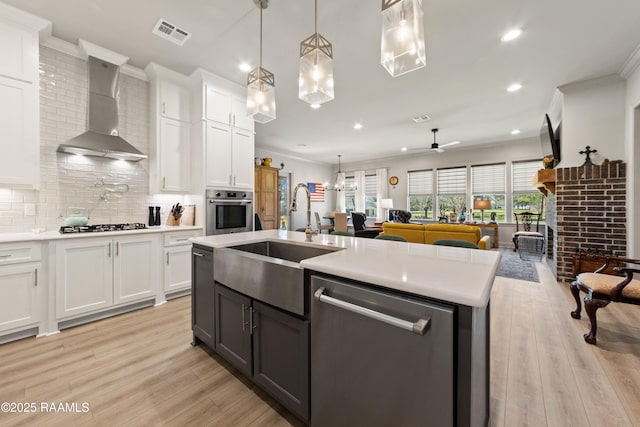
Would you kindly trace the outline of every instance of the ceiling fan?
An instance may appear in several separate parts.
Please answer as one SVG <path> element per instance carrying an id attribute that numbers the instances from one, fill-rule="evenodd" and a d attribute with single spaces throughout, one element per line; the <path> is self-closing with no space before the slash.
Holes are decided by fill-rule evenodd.
<path id="1" fill-rule="evenodd" d="M 454 141 L 441 145 L 439 145 L 436 141 L 436 133 L 437 133 L 439 129 L 435 128 L 431 129 L 431 131 L 433 134 L 433 143 L 431 144 L 430 151 L 441 153 L 445 151 L 444 148 L 460 144 L 460 141 Z M 425 150 L 425 148 L 414 148 L 412 149 L 408 149 L 411 150 Z"/>

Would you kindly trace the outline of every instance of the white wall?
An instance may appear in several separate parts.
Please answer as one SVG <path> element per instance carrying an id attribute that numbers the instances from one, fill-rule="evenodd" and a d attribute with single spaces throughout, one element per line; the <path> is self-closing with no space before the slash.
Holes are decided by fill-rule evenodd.
<path id="1" fill-rule="evenodd" d="M 586 157 L 578 153 L 587 146 L 598 150 L 598 154 L 592 156 L 593 163 L 600 164 L 603 159 L 628 161 L 625 149 L 625 110 L 626 84 L 622 77 L 615 75 L 565 85 L 558 88 L 563 94 L 561 150 L 561 161 L 558 167 L 582 166 Z"/>
<path id="2" fill-rule="evenodd" d="M 281 163 L 284 163 L 283 172 L 290 172 L 292 175 L 292 189 L 299 183 L 318 182 L 322 183 L 331 182 L 335 178 L 335 174 L 332 174 L 332 165 L 327 164 L 279 153 L 271 150 L 256 147 L 255 156 L 259 158 L 272 157 L 272 167 L 280 167 Z M 311 227 L 316 230 L 315 220 L 312 212 L 318 212 L 320 217 L 328 215 L 331 211 L 335 209 L 335 192 L 325 192 L 325 202 L 313 202 L 311 206 L 312 215 L 311 218 Z M 302 228 L 306 227 L 307 219 L 306 220 L 307 206 L 305 192 L 301 189 L 298 193 L 297 200 L 298 209 L 293 215 L 291 229 Z"/>
<path id="3" fill-rule="evenodd" d="M 640 219 L 638 213 L 640 213 L 640 180 L 640 174 L 636 172 L 636 166 L 640 166 L 640 66 L 627 78 L 625 109 L 625 145 L 627 154 L 628 164 L 627 172 L 628 176 L 627 181 L 629 184 L 627 188 L 628 204 L 628 256 L 632 258 L 637 258 L 640 254 Z"/>

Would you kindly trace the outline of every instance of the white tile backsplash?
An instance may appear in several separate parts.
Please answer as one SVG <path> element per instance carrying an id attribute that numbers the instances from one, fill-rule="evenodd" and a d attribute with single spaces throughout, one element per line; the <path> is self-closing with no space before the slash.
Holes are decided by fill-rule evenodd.
<path id="1" fill-rule="evenodd" d="M 55 230 L 61 226 L 59 215 L 66 215 L 68 207 L 84 207 L 89 214 L 91 223 L 147 222 L 149 205 L 160 206 L 163 225 L 171 207 L 176 202 L 185 203 L 185 195 L 149 195 L 149 176 L 147 159 L 136 163 L 117 160 L 78 156 L 56 152 L 58 145 L 86 131 L 88 87 L 86 61 L 41 45 L 40 50 L 40 163 L 41 181 L 40 190 L 23 190 L 0 188 L 0 232 L 28 232 L 35 228 Z M 121 136 L 144 153 L 149 153 L 149 83 L 120 73 L 119 115 Z M 24 203 L 36 203 L 36 216 L 24 216 Z M 129 192 L 118 192 L 126 187 L 100 186 L 100 178 L 106 183 L 126 183 L 129 187 Z"/>

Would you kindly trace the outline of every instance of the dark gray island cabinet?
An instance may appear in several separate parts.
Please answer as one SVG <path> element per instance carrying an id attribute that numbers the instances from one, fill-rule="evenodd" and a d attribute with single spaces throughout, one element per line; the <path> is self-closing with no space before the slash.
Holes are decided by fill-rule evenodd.
<path id="1" fill-rule="evenodd" d="M 194 255 L 194 274 L 192 299 L 194 345 L 203 342 L 267 392 L 303 421 L 309 422 L 309 366 L 309 335 L 310 323 L 308 319 L 273 307 L 234 290 L 214 280 L 213 268 L 213 258 L 209 264 L 207 258 Z M 206 261 L 209 271 L 207 275 L 198 275 L 198 260 Z M 205 253 L 207 248 L 194 245 L 193 253 Z M 201 304 L 200 298 L 204 298 L 206 302 Z"/>
<path id="2" fill-rule="evenodd" d="M 352 265 L 362 259 L 362 253 L 350 258 L 348 245 L 343 251 L 285 262 L 275 251 L 284 251 L 281 240 L 270 234 L 269 246 L 259 239 L 268 232 L 246 234 L 250 243 L 240 246 L 230 238 L 206 237 L 203 245 L 194 242 L 192 294 L 194 346 L 203 342 L 311 427 L 355 426 L 487 426 L 489 419 L 489 295 L 499 256 L 458 248 L 443 250 L 429 245 L 387 246 L 398 242 L 354 242 L 352 247 L 380 260 L 395 256 L 399 248 L 405 249 L 390 265 L 407 272 L 407 279 L 394 269 L 383 279 L 361 273 L 372 263 L 363 261 L 354 274 L 340 265 Z M 305 250 L 310 248 L 294 240 L 299 233 L 288 233 L 288 244 L 293 252 L 280 254 L 292 258 L 299 244 Z M 424 285 L 416 279 L 425 270 L 424 262 L 433 264 L 431 278 Z M 465 257 L 474 270 L 453 269 Z M 295 292 L 296 298 L 283 298 L 282 289 Z M 466 301 L 463 295 L 479 287 L 483 288 Z M 273 253 L 265 255 L 257 251 L 268 246 Z M 459 279 L 461 274 L 473 281 L 466 285 Z M 392 281 L 395 276 L 402 278 L 400 286 Z M 411 256 L 415 259 L 402 265 L 403 260 Z M 295 282 L 300 287 L 289 288 Z"/>

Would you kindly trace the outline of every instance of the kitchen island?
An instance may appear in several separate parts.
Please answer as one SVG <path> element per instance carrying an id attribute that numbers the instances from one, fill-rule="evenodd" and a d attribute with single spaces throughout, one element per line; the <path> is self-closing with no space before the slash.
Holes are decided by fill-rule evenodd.
<path id="1" fill-rule="evenodd" d="M 313 236 L 313 242 L 305 242 L 305 233 L 268 230 L 256 232 L 194 238 L 193 316 L 194 344 L 203 342 L 220 354 L 310 425 L 348 424 L 356 421 L 370 425 L 382 425 L 391 421 L 404 425 L 486 425 L 488 421 L 489 389 L 489 296 L 501 254 L 496 252 L 329 235 Z M 245 250 L 254 252 L 245 256 L 256 265 L 248 280 L 255 280 L 264 269 L 263 262 L 300 269 L 303 273 L 304 302 L 301 310 L 284 309 L 271 301 L 266 293 L 253 294 L 245 284 L 227 283 L 230 260 L 228 256 Z M 325 254 L 300 259 L 295 262 L 262 255 L 253 248 L 261 242 L 279 242 L 299 247 L 328 249 Z M 235 336 L 229 327 L 229 319 L 239 319 Z M 229 308 L 236 306 L 238 314 L 230 314 Z M 280 322 L 280 328 L 268 327 L 275 324 L 274 319 Z M 270 286 L 277 287 L 278 280 L 272 280 Z M 276 331 L 288 331 L 279 337 Z"/>

